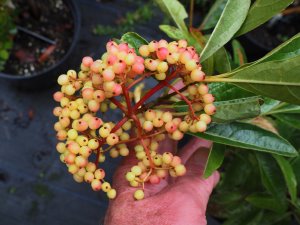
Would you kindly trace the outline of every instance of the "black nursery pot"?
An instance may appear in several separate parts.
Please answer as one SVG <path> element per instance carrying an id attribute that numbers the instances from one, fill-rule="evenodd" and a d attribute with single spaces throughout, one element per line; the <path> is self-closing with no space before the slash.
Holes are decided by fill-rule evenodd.
<path id="1" fill-rule="evenodd" d="M 41 71 L 33 73 L 29 76 L 24 76 L 11 74 L 0 72 L 0 79 L 5 80 L 12 84 L 12 85 L 25 90 L 38 89 L 48 87 L 54 84 L 57 78 L 60 73 L 65 73 L 74 59 L 73 54 L 75 51 L 76 47 L 80 34 L 81 18 L 80 11 L 75 1 L 71 0 L 64 0 L 65 4 L 69 7 L 73 18 L 74 29 L 73 33 L 72 42 L 70 46 L 67 50 L 65 55 L 55 64 Z"/>
<path id="2" fill-rule="evenodd" d="M 256 60 L 262 57 L 282 43 L 287 40 L 282 40 L 278 37 L 284 37 L 288 39 L 297 34 L 300 30 L 300 24 L 299 22 L 300 18 L 300 14 L 294 14 L 292 15 L 287 15 L 280 19 L 279 18 L 276 22 L 276 18 L 273 18 L 274 23 L 270 22 L 266 23 L 250 32 L 245 35 L 241 36 L 239 39 L 242 43 L 247 53 L 248 58 L 252 61 Z"/>

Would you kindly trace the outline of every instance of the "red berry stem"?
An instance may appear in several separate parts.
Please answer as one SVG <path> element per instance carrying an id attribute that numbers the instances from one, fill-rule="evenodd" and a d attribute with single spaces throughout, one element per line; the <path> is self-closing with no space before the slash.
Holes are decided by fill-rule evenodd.
<path id="1" fill-rule="evenodd" d="M 137 102 L 133 109 L 133 110 L 136 114 L 136 110 L 146 101 L 154 94 L 161 89 L 165 87 L 165 84 L 162 82 L 160 82 L 142 97 L 139 102 Z M 176 77 L 177 74 L 178 76 L 178 72 L 176 69 L 172 74 L 167 77 L 165 81 L 169 81 Z"/>
<path id="2" fill-rule="evenodd" d="M 163 81 L 161 82 L 165 83 L 165 85 L 171 89 L 179 95 L 187 104 L 192 115 L 193 119 L 198 120 L 200 119 L 196 116 L 191 103 L 186 97 L 173 86 L 166 82 L 167 81 Z"/>
<path id="3" fill-rule="evenodd" d="M 128 113 L 127 112 L 128 117 L 131 117 L 133 113 L 133 111 L 130 98 L 128 89 L 127 88 L 125 85 L 126 84 L 123 84 L 121 85 L 124 97 L 127 105 Z"/>
<path id="4" fill-rule="evenodd" d="M 133 81 L 127 88 L 129 90 L 137 84 L 142 81 L 146 78 L 147 78 L 155 73 L 145 73 L 143 76 Z"/>
<path id="5" fill-rule="evenodd" d="M 113 97 L 109 99 L 112 103 L 116 105 L 123 113 L 127 114 L 127 110 L 126 109 L 116 98 Z"/>

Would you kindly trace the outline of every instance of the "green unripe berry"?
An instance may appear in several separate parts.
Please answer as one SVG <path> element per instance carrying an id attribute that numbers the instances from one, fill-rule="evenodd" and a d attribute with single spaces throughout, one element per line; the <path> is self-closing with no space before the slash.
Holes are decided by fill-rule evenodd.
<path id="1" fill-rule="evenodd" d="M 94 164 L 95 163 L 89 162 L 86 167 L 86 169 L 88 172 L 92 172 L 93 173 L 96 169 L 96 165 Z"/>
<path id="2" fill-rule="evenodd" d="M 80 146 L 79 155 L 80 153 L 83 157 L 88 158 L 91 154 L 92 153 L 91 149 L 87 146 L 82 146 L 81 148 Z"/>
<path id="3" fill-rule="evenodd" d="M 135 176 L 138 176 L 142 174 L 142 170 L 141 167 L 140 167 L 136 165 L 137 166 L 134 166 L 131 168 L 131 172 L 134 173 Z"/>
<path id="4" fill-rule="evenodd" d="M 137 200 L 142 200 L 144 197 L 144 191 L 142 190 L 136 190 L 134 193 L 134 198 Z"/>
<path id="5" fill-rule="evenodd" d="M 68 138 L 72 140 L 75 140 L 78 136 L 78 132 L 74 129 L 70 129 L 67 133 Z"/>
<path id="6" fill-rule="evenodd" d="M 60 153 L 64 153 L 66 151 L 66 147 L 64 143 L 63 142 L 59 142 L 56 146 L 57 151 Z"/>
<path id="7" fill-rule="evenodd" d="M 129 149 L 126 147 L 124 147 L 120 149 L 119 152 L 121 156 L 125 156 L 124 157 L 129 155 Z"/>
<path id="8" fill-rule="evenodd" d="M 97 149 L 99 146 L 99 141 L 96 139 L 92 139 L 88 141 L 88 147 L 93 150 Z"/>
<path id="9" fill-rule="evenodd" d="M 195 61 L 193 60 L 189 60 L 191 61 L 186 62 L 185 67 L 188 71 L 192 71 L 197 68 L 197 65 Z"/>
<path id="10" fill-rule="evenodd" d="M 162 157 L 159 155 L 157 155 L 153 157 L 153 163 L 157 166 L 161 166 L 163 162 Z"/>
<path id="11" fill-rule="evenodd" d="M 140 45 L 139 51 L 140 55 L 144 57 L 147 57 L 150 53 L 148 47 L 148 45 L 142 45 L 141 47 Z"/>
<path id="12" fill-rule="evenodd" d="M 80 183 L 82 183 L 84 179 L 84 178 L 76 174 L 73 174 L 73 178 L 75 182 Z"/>
<path id="13" fill-rule="evenodd" d="M 159 74 L 155 74 L 155 78 L 158 80 L 165 80 L 166 78 L 166 73 L 157 73 Z"/>
<path id="14" fill-rule="evenodd" d="M 67 85 L 69 82 L 69 77 L 67 75 L 63 74 L 59 76 L 57 81 L 59 85 L 64 86 L 62 85 Z"/>
<path id="15" fill-rule="evenodd" d="M 127 172 L 125 176 L 127 181 L 133 181 L 134 180 L 136 176 L 135 173 L 131 172 Z"/>
<path id="16" fill-rule="evenodd" d="M 157 71 L 160 73 L 164 73 L 167 72 L 168 68 L 168 66 L 167 62 L 166 62 L 163 61 L 159 63 L 157 67 Z"/>
<path id="17" fill-rule="evenodd" d="M 117 194 L 115 189 L 110 189 L 107 193 L 107 197 L 110 199 L 115 199 L 116 195 Z"/>
<path id="18" fill-rule="evenodd" d="M 76 164 L 72 164 L 68 167 L 68 171 L 72 174 L 78 173 L 76 172 L 79 170 L 78 166 L 74 165 Z"/>
<path id="19" fill-rule="evenodd" d="M 102 190 L 105 192 L 109 192 L 107 191 L 111 190 L 111 186 L 108 182 L 104 182 L 102 185 Z"/>
<path id="20" fill-rule="evenodd" d="M 134 187 L 138 187 L 139 185 L 139 183 L 137 181 L 133 180 L 134 181 L 130 181 L 130 186 Z"/>
<path id="21" fill-rule="evenodd" d="M 186 173 L 186 169 L 184 165 L 182 164 L 180 164 L 176 166 L 175 167 L 174 169 L 177 176 L 182 176 Z"/>
<path id="22" fill-rule="evenodd" d="M 171 163 L 173 158 L 173 154 L 169 152 L 165 152 L 162 157 L 163 163 L 168 164 L 170 164 Z"/>
<path id="23" fill-rule="evenodd" d="M 171 112 L 164 112 L 162 115 L 162 120 L 166 123 L 172 121 L 173 117 Z"/>

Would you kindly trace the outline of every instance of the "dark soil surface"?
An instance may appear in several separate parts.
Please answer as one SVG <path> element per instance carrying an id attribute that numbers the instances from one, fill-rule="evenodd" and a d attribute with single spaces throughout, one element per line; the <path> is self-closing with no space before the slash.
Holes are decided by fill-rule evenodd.
<path id="1" fill-rule="evenodd" d="M 58 62 L 67 52 L 72 42 L 74 26 L 71 11 L 66 3 L 61 0 L 46 0 L 42 1 L 28 0 L 15 0 L 14 4 L 17 10 L 16 26 L 23 28 L 52 40 L 55 41 L 55 44 L 51 44 L 32 36 L 18 28 L 18 34 L 14 38 L 14 45 L 9 59 L 6 64 L 4 72 L 9 74 L 29 76 L 32 74 L 45 70 Z"/>

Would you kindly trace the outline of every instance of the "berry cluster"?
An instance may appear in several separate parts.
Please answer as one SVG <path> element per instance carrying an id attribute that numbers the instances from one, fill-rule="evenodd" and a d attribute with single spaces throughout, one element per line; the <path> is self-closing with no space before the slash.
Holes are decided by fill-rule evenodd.
<path id="1" fill-rule="evenodd" d="M 52 111 L 58 119 L 54 126 L 59 142 L 57 146 L 61 161 L 65 163 L 76 182 L 88 182 L 95 191 L 103 190 L 111 200 L 116 197 L 116 191 L 105 179 L 105 171 L 99 167 L 109 153 L 110 157 L 128 156 L 130 151 L 127 145 L 134 143 L 135 155 L 139 162 L 127 172 L 126 177 L 131 186 L 139 188 L 134 194 L 134 198 L 139 200 L 144 197 L 143 187 L 146 182 L 156 184 L 169 175 L 173 177 L 185 175 L 186 170 L 179 157 L 167 151 L 162 152 L 158 151 L 159 143 L 167 137 L 176 140 L 181 140 L 186 132 L 204 132 L 211 121 L 210 115 L 215 113 L 214 96 L 208 93 L 208 86 L 204 83 L 205 75 L 201 68 L 198 55 L 193 47 L 187 45 L 185 40 L 169 42 L 162 40 L 151 42 L 147 45 L 142 45 L 137 52 L 126 43 L 118 44 L 112 41 L 107 43 L 107 52 L 98 60 L 94 60 L 90 57 L 83 57 L 80 73 L 70 70 L 65 74 L 59 76 L 58 82 L 62 89 L 54 94 L 54 99 L 61 104 Z M 119 109 L 123 116 L 119 121 L 103 121 L 104 115 L 111 109 Z M 155 79 L 158 83 L 143 94 L 136 87 L 147 78 Z M 189 108 L 189 112 L 175 112 L 173 107 L 174 101 L 184 101 Z M 148 100 L 161 89 L 167 89 L 166 94 L 153 101 Z M 177 88 L 174 83 L 180 81 L 183 87 Z"/>

